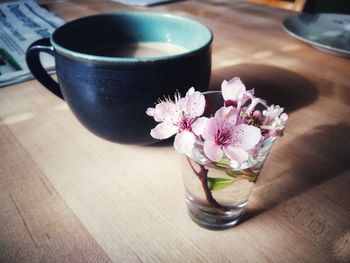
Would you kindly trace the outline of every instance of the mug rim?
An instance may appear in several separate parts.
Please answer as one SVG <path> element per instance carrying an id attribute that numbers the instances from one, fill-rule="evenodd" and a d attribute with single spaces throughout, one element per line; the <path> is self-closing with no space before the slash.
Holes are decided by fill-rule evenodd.
<path id="1" fill-rule="evenodd" d="M 61 55 L 67 57 L 89 62 L 112 64 L 143 62 L 144 63 L 150 62 L 152 63 L 160 61 L 167 61 L 180 58 L 185 57 L 196 54 L 208 48 L 211 44 L 213 40 L 213 32 L 209 27 L 202 23 L 190 18 L 182 16 L 169 14 L 169 13 L 154 12 L 142 11 L 123 11 L 117 12 L 105 13 L 87 16 L 82 17 L 68 22 L 56 29 L 50 37 L 50 41 L 55 51 Z M 56 31 L 57 32 L 62 28 L 81 20 L 90 19 L 94 17 L 113 16 L 123 16 L 121 15 L 134 16 L 143 16 L 169 18 L 180 21 L 189 22 L 201 28 L 208 33 L 208 39 L 201 44 L 198 48 L 192 49 L 185 52 L 179 54 L 155 57 L 137 58 L 139 57 L 113 57 L 93 55 L 85 53 L 82 53 L 68 49 L 59 44 L 54 40 Z"/>

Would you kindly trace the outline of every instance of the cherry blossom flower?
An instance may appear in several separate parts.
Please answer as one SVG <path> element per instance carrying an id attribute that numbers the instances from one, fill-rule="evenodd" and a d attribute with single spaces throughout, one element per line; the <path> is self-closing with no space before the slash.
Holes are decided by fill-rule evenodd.
<path id="1" fill-rule="evenodd" d="M 269 137 L 273 137 L 282 136 L 285 126 L 285 124 L 288 119 L 288 114 L 284 113 L 284 109 L 277 105 L 270 105 L 272 106 L 267 106 L 265 110 L 262 113 L 264 120 L 261 126 L 260 127 L 263 131 L 264 137 L 269 138 Z"/>
<path id="2" fill-rule="evenodd" d="M 207 122 L 207 117 L 198 118 L 204 113 L 205 103 L 205 97 L 199 92 L 194 90 L 194 88 L 190 88 L 185 97 L 180 99 L 179 95 L 175 95 L 175 101 L 168 99 L 157 104 L 155 108 L 148 108 L 146 112 L 148 115 L 153 117 L 158 122 L 160 122 L 156 127 L 151 130 L 151 137 L 158 139 L 165 139 L 170 137 L 175 134 L 174 146 L 177 151 L 181 153 L 187 153 L 191 150 L 197 136 L 201 134 Z"/>
<path id="3" fill-rule="evenodd" d="M 264 120 L 262 128 L 267 129 L 271 129 L 281 127 L 279 128 L 284 128 L 284 125 L 288 118 L 288 115 L 282 111 L 284 111 L 283 107 L 282 109 L 279 105 L 272 105 L 268 107 L 262 113 L 265 119 Z"/>
<path id="4" fill-rule="evenodd" d="M 225 106 L 233 106 L 237 108 L 239 110 L 243 104 L 244 105 L 250 98 L 252 98 L 254 94 L 254 89 L 247 91 L 245 86 L 239 78 L 236 77 L 232 79 L 228 81 L 224 80 L 221 85 L 222 94 L 225 101 Z"/>
<path id="5" fill-rule="evenodd" d="M 264 115 L 266 119 L 265 118 L 265 123 L 270 123 L 275 120 L 275 118 L 280 116 L 283 113 L 284 109 L 285 108 L 282 108 L 278 105 L 272 105 L 268 107 L 263 111 L 263 115 Z"/>
<path id="6" fill-rule="evenodd" d="M 248 158 L 247 150 L 251 149 L 261 140 L 261 133 L 259 128 L 245 124 L 236 123 L 240 113 L 232 106 L 220 108 L 215 114 L 215 116 L 210 118 L 207 123 L 207 125 L 202 134 L 204 141 L 204 153 L 211 161 L 217 162 L 221 160 L 225 154 L 233 162 L 240 163 L 246 161 Z"/>
<path id="7" fill-rule="evenodd" d="M 175 134 L 174 146 L 177 151 L 191 156 L 195 141 L 202 142 L 197 145 L 203 145 L 202 153 L 210 160 L 214 162 L 218 162 L 224 158 L 230 159 L 230 165 L 237 166 L 244 162 L 268 141 L 272 141 L 278 136 L 282 136 L 288 116 L 279 105 L 268 105 L 265 101 L 254 96 L 254 90 L 246 90 L 246 86 L 236 77 L 228 81 L 224 80 L 221 86 L 221 92 L 225 102 L 223 107 L 216 111 L 215 115 L 210 118 L 202 117 L 206 103 L 204 95 L 190 87 L 185 97 L 181 98 L 179 94 L 176 94 L 174 100 L 167 98 L 160 102 L 153 108 L 148 108 L 146 113 L 154 118 L 159 124 L 151 130 L 151 136 L 157 139 L 165 139 L 170 137 Z"/>

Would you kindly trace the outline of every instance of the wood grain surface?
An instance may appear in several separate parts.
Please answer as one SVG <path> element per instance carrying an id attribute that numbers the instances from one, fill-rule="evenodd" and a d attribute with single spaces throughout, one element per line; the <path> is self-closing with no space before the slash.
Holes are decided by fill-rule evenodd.
<path id="1" fill-rule="evenodd" d="M 211 89 L 219 89 L 221 80 L 239 76 L 249 88 L 255 88 L 257 93 L 272 103 L 284 105 L 290 117 L 285 134 L 275 145 L 250 198 L 245 216 L 239 226 L 223 231 L 211 231 L 201 228 L 192 222 L 186 211 L 179 156 L 171 146 L 145 147 L 114 144 L 98 138 L 86 130 L 74 117 L 65 103 L 47 91 L 35 80 L 25 82 L 0 89 L 0 262 L 308 262 L 350 262 L 350 70 L 350 60 L 322 53 L 288 35 L 282 28 L 282 21 L 294 12 L 241 1 L 223 0 L 211 0 L 183 1 L 150 7 L 129 7 L 106 0 L 96 1 L 68 0 L 39 0 L 40 4 L 67 20 L 98 13 L 125 10 L 139 10 L 169 13 L 191 17 L 208 25 L 214 34 Z"/>

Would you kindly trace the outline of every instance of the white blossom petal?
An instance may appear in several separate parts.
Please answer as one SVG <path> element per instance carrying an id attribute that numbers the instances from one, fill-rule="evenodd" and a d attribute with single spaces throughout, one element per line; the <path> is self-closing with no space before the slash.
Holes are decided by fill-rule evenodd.
<path id="1" fill-rule="evenodd" d="M 241 148 L 245 150 L 249 150 L 251 149 L 260 141 L 261 137 L 261 132 L 259 128 L 252 126 L 244 124 L 239 124 L 234 128 L 232 132 L 233 140 L 233 146 L 235 146 Z"/>
<path id="2" fill-rule="evenodd" d="M 199 136 L 200 135 L 203 133 L 207 125 L 209 119 L 205 117 L 200 117 L 202 118 L 198 118 L 192 125 L 192 130 L 194 133 L 195 134 Z"/>
<path id="3" fill-rule="evenodd" d="M 165 139 L 170 137 L 175 134 L 178 130 L 178 127 L 174 125 L 164 122 L 163 122 L 159 124 L 154 128 L 152 129 L 150 133 L 153 138 L 158 139 Z"/>
<path id="4" fill-rule="evenodd" d="M 149 116 L 153 117 L 155 112 L 155 108 L 150 107 L 146 110 L 146 114 Z"/>
<path id="5" fill-rule="evenodd" d="M 288 114 L 284 113 L 282 113 L 280 117 L 283 121 L 284 122 L 286 122 L 288 119 Z"/>
<path id="6" fill-rule="evenodd" d="M 214 118 L 216 119 L 218 129 L 222 129 L 223 127 L 227 125 L 231 125 L 233 126 L 235 125 L 237 121 L 238 113 L 237 109 L 231 106 L 227 107 L 223 107 L 216 111 Z"/>
<path id="7" fill-rule="evenodd" d="M 205 107 L 205 97 L 200 92 L 196 91 L 189 95 L 186 95 L 185 100 L 184 106 L 182 109 L 186 115 L 190 116 L 191 117 L 197 117 L 202 115 L 204 111 Z"/>
<path id="8" fill-rule="evenodd" d="M 192 95 L 195 91 L 194 87 L 191 87 L 187 92 L 185 96 L 186 97 Z"/>
<path id="9" fill-rule="evenodd" d="M 233 107 L 231 106 L 229 107 L 222 107 L 215 112 L 214 118 L 216 122 L 217 126 L 217 129 L 221 129 L 225 124 L 226 122 L 226 118 L 230 111 Z"/>
<path id="10" fill-rule="evenodd" d="M 174 148 L 180 153 L 184 153 L 189 155 L 193 147 L 194 141 L 195 143 L 195 138 L 194 134 L 188 131 L 184 131 L 180 133 L 178 133 L 175 137 L 174 144 Z"/>
<path id="11" fill-rule="evenodd" d="M 231 160 L 236 161 L 239 163 L 241 163 L 247 160 L 249 156 L 247 152 L 244 149 L 237 147 L 230 146 L 228 147 L 223 148 L 224 153 L 228 156 Z"/>
<path id="12" fill-rule="evenodd" d="M 170 121 L 174 123 L 178 122 L 179 117 L 178 108 L 176 104 L 171 102 L 162 102 L 158 104 L 157 104 L 154 111 L 153 115 L 155 120 L 158 122 L 166 121 Z"/>
<path id="13" fill-rule="evenodd" d="M 239 78 L 235 77 L 229 81 L 224 80 L 221 85 L 222 94 L 225 101 L 230 100 L 238 100 L 246 90 L 246 88 L 245 86 Z"/>
<path id="14" fill-rule="evenodd" d="M 206 126 L 204 130 L 201 135 L 206 140 L 214 140 L 217 132 L 218 128 L 216 120 L 212 117 L 209 119 L 208 120 Z"/>
<path id="15" fill-rule="evenodd" d="M 217 162 L 221 160 L 223 156 L 223 152 L 221 148 L 217 145 L 216 145 L 214 141 L 208 140 L 207 139 L 204 143 L 204 152 L 207 157 L 211 160 L 215 162 Z"/>

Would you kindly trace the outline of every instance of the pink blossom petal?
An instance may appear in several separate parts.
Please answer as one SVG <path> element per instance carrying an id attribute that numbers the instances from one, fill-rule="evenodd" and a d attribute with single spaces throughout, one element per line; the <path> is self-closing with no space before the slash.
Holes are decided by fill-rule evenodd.
<path id="1" fill-rule="evenodd" d="M 161 103 L 156 105 L 153 115 L 155 120 L 158 122 L 160 122 L 173 119 L 174 118 L 178 118 L 178 116 L 177 112 L 178 108 L 177 105 L 171 102 L 161 102 Z M 174 120 L 175 123 L 178 120 Z"/>
<path id="2" fill-rule="evenodd" d="M 288 119 L 288 114 L 284 113 L 282 113 L 280 117 L 285 123 Z"/>
<path id="3" fill-rule="evenodd" d="M 150 133 L 153 138 L 158 139 L 165 139 L 170 137 L 175 134 L 178 130 L 178 127 L 174 125 L 164 122 L 163 122 L 159 124 L 154 128 L 152 129 Z"/>
<path id="4" fill-rule="evenodd" d="M 216 112 L 214 116 L 214 118 L 217 124 L 217 128 L 220 129 L 225 125 L 226 121 L 227 114 L 229 113 L 232 108 L 232 106 L 228 107 L 222 107 L 218 110 Z"/>
<path id="5" fill-rule="evenodd" d="M 185 96 L 186 97 L 187 97 L 193 94 L 195 91 L 194 87 L 191 87 L 187 92 Z"/>
<path id="6" fill-rule="evenodd" d="M 194 134 L 198 135 L 198 136 L 202 134 L 207 125 L 209 119 L 205 117 L 200 117 L 202 118 L 198 118 L 192 125 L 192 130 Z"/>
<path id="7" fill-rule="evenodd" d="M 238 115 L 238 110 L 235 108 L 231 106 L 230 108 L 229 106 L 229 111 L 226 115 L 226 124 L 233 125 L 235 125 L 237 121 Z"/>
<path id="8" fill-rule="evenodd" d="M 246 91 L 245 85 L 242 82 L 239 78 L 235 77 L 229 81 L 224 80 L 221 85 L 222 93 L 224 100 L 235 100 L 239 99 L 240 95 Z"/>
<path id="9" fill-rule="evenodd" d="M 223 107 L 218 110 L 217 110 L 214 117 L 217 123 L 218 128 L 220 129 L 224 127 L 226 125 L 235 125 L 237 120 L 238 114 L 238 113 L 237 109 L 231 106 L 227 107 Z"/>
<path id="10" fill-rule="evenodd" d="M 195 91 L 194 87 L 191 87 L 187 92 L 185 96 L 185 97 L 180 98 L 177 103 L 179 107 L 182 110 L 180 111 L 185 111 L 187 107 L 188 99 Z"/>
<path id="11" fill-rule="evenodd" d="M 201 135 L 206 140 L 210 140 L 214 141 L 215 139 L 216 134 L 218 130 L 218 128 L 216 120 L 212 117 L 209 119 L 208 120 L 206 126 Z"/>
<path id="12" fill-rule="evenodd" d="M 146 110 L 146 114 L 149 116 L 153 117 L 155 112 L 155 108 L 150 107 Z"/>
<path id="13" fill-rule="evenodd" d="M 174 144 L 174 148 L 180 153 L 182 153 L 189 154 L 191 151 L 193 147 L 194 141 L 195 143 L 195 138 L 194 134 L 188 131 L 184 131 L 180 133 L 178 133 L 175 137 Z"/>
<path id="14" fill-rule="evenodd" d="M 230 146 L 229 147 L 225 147 L 223 150 L 226 155 L 232 160 L 236 161 L 239 163 L 246 161 L 248 158 L 248 154 L 244 149 L 236 147 Z"/>
<path id="15" fill-rule="evenodd" d="M 253 98 L 254 97 L 254 93 L 255 93 L 254 89 L 251 89 L 249 90 L 245 92 L 244 92 L 241 104 L 244 105 L 248 100 Z"/>
<path id="16" fill-rule="evenodd" d="M 236 126 L 232 132 L 233 145 L 237 147 L 239 147 L 245 150 L 249 150 L 251 149 L 260 141 L 261 137 L 261 132 L 259 128 L 252 126 L 244 124 L 240 124 Z"/>
<path id="17" fill-rule="evenodd" d="M 217 162 L 221 160 L 223 156 L 223 152 L 219 146 L 215 144 L 215 142 L 210 140 L 206 140 L 204 143 L 204 152 L 207 157 L 211 160 L 215 162 Z"/>
<path id="18" fill-rule="evenodd" d="M 192 117 L 197 117 L 203 114 L 205 107 L 205 97 L 199 92 L 194 92 L 190 95 L 187 95 L 185 99 L 185 102 L 183 110 L 184 111 L 186 115 L 188 115 Z"/>

